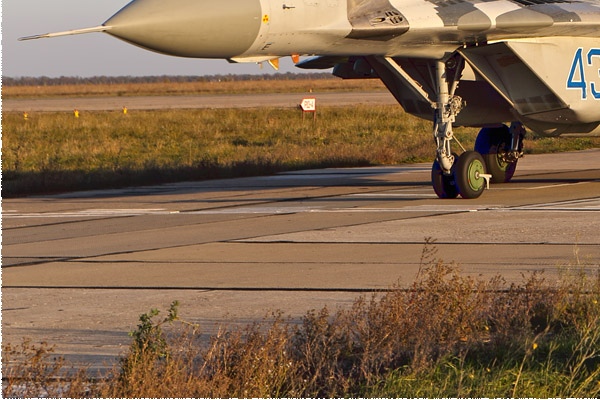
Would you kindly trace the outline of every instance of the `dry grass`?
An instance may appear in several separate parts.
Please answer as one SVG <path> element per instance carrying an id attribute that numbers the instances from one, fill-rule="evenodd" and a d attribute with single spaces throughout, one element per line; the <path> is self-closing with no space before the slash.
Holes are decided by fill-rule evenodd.
<path id="1" fill-rule="evenodd" d="M 3 180 L 2 195 L 6 197 L 26 194 L 162 183 L 176 181 L 273 174 L 277 172 L 313 168 L 379 165 L 432 161 L 434 152 L 430 123 L 407 114 L 398 106 L 376 106 L 360 105 L 355 107 L 321 107 L 315 124 L 310 117 L 303 121 L 299 110 L 270 108 L 246 109 L 131 111 L 126 115 L 120 112 L 86 112 L 76 119 L 72 113 L 31 113 L 26 121 L 21 113 L 4 113 L 2 121 L 3 142 L 2 165 Z M 600 137 L 528 140 L 524 143 L 527 153 L 573 150 L 600 146 Z M 477 129 L 458 128 L 455 133 L 466 148 L 472 148 Z"/>
<path id="2" fill-rule="evenodd" d="M 70 97 L 111 96 L 184 95 L 248 93 L 291 93 L 364 91 L 382 91 L 386 90 L 381 81 L 373 79 L 363 80 L 343 80 L 338 78 L 322 79 L 312 79 L 308 77 L 303 79 L 283 80 L 221 81 L 171 82 L 166 77 L 164 82 L 156 83 L 128 83 L 106 84 L 78 84 L 47 86 L 2 86 L 2 98 L 24 98 L 57 97 L 66 96 Z"/>
<path id="3" fill-rule="evenodd" d="M 561 282 L 549 284 L 539 273 L 524 278 L 523 284 L 508 286 L 500 276 L 486 281 L 464 276 L 457 266 L 445 264 L 435 257 L 435 250 L 430 240 L 424 248 L 421 273 L 409 290 L 393 287 L 387 292 L 357 299 L 351 308 L 333 311 L 326 309 L 308 311 L 301 321 L 287 320 L 278 313 L 243 330 L 223 329 L 206 343 L 201 340 L 200 327 L 178 320 L 176 302 L 165 318 L 159 319 L 156 309 L 141 316 L 129 351 L 109 376 L 96 381 L 86 379 L 81 371 L 69 378 L 70 384 L 49 379 L 57 370 L 49 358 L 27 356 L 22 364 L 4 358 L 11 351 L 3 351 L 4 396 L 36 396 L 42 391 L 50 395 L 63 393 L 77 397 L 384 397 L 596 397 L 600 394 L 600 277 L 597 264 L 566 269 Z"/>
<path id="4" fill-rule="evenodd" d="M 3 144 L 2 164 L 3 182 L 2 195 L 6 197 L 26 194 L 162 183 L 176 181 L 273 174 L 277 172 L 313 168 L 379 165 L 432 161 L 434 153 L 429 123 L 406 114 L 397 106 L 322 107 L 315 124 L 310 118 L 303 122 L 299 110 L 283 109 L 248 109 L 135 111 L 125 115 L 119 112 L 85 112 L 77 119 L 70 113 L 40 113 L 29 115 L 26 121 L 20 113 L 5 113 L 2 120 Z M 600 138 L 582 138 L 526 140 L 525 149 L 526 153 L 574 150 L 600 146 Z M 477 129 L 456 129 L 456 135 L 466 148 L 472 148 Z"/>
<path id="5" fill-rule="evenodd" d="M 5 113 L 3 120 L 3 197 L 28 193 L 155 183 L 189 179 L 202 179 L 275 173 L 281 171 L 307 168 L 376 165 L 430 160 L 433 153 L 428 123 L 403 113 L 398 106 L 359 106 L 351 108 L 322 107 L 315 124 L 310 117 L 303 122 L 299 110 L 287 109 L 224 110 L 172 110 L 131 112 L 127 115 L 117 112 L 84 113 L 77 119 L 70 113 L 43 113 L 30 115 L 26 122 L 19 113 Z M 465 142 L 472 141 L 472 130 L 465 130 Z"/>

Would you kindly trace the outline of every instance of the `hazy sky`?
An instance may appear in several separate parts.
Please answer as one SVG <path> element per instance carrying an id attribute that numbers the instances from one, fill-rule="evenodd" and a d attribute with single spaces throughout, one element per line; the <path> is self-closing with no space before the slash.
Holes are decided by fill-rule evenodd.
<path id="1" fill-rule="evenodd" d="M 224 60 L 204 60 L 180 58 L 161 55 L 135 47 L 103 33 L 96 33 L 20 42 L 16 41 L 19 37 L 95 26 L 100 25 L 130 1 L 128 0 L 2 0 L 2 75 L 10 77 L 33 76 L 47 76 L 51 77 L 68 76 L 87 77 L 101 75 L 117 76 L 124 75 L 138 76 L 153 75 L 203 75 L 222 74 L 271 73 L 276 72 L 267 64 L 261 70 L 257 64 L 230 64 Z M 304 72 L 294 66 L 290 59 L 284 59 L 281 63 L 280 72 Z"/>

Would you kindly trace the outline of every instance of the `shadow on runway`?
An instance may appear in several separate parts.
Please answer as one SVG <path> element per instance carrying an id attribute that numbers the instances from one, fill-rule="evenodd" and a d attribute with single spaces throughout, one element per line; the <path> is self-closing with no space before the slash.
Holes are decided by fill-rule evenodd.
<path id="1" fill-rule="evenodd" d="M 283 172 L 316 168 L 343 167 L 359 167 L 370 166 L 366 160 L 352 160 L 344 163 L 337 163 L 329 165 L 322 163 L 318 165 L 309 162 L 296 164 L 292 166 L 266 161 L 259 164 L 251 162 L 240 162 L 225 166 L 212 162 L 204 162 L 188 167 L 151 167 L 141 170 L 124 168 L 89 171 L 79 170 L 68 171 L 62 170 L 45 170 L 33 172 L 3 171 L 2 198 L 11 198 L 32 195 L 54 194 L 75 191 L 112 189 L 189 181 L 197 181 L 246 177 L 267 176 Z"/>
<path id="2" fill-rule="evenodd" d="M 175 191 L 179 193 L 192 193 L 217 189 L 226 191 L 247 190 L 251 188 L 272 188 L 311 186 L 371 186 L 378 187 L 429 186 L 429 163 L 388 166 L 372 166 L 365 160 L 353 159 L 351 160 L 314 163 L 302 162 L 293 165 L 269 162 L 240 162 L 227 166 L 220 165 L 215 162 L 205 162 L 194 166 L 167 168 L 151 167 L 141 170 L 123 168 L 110 170 L 85 171 L 81 170 L 67 171 L 58 170 L 31 172 L 19 172 L 9 171 L 3 172 L 2 191 L 2 198 L 11 198 L 35 195 L 40 196 L 58 196 L 62 198 L 109 198 L 114 197 L 169 194 Z M 515 176 L 510 183 L 541 184 L 569 184 L 598 181 L 600 177 L 597 169 L 568 171 L 541 171 Z M 372 178 L 406 171 L 427 173 L 427 180 L 385 180 Z M 224 184 L 214 185 L 209 182 L 220 179 L 232 180 Z M 244 181 L 234 178 L 248 178 L 253 177 L 261 180 Z"/>
<path id="3" fill-rule="evenodd" d="M 265 177 L 264 186 L 283 187 L 292 187 L 305 185 L 318 186 L 362 185 L 367 186 L 402 186 L 403 182 L 389 182 L 378 180 L 369 181 L 366 176 L 391 174 L 398 170 L 393 167 L 380 167 L 371 165 L 365 160 L 352 159 L 343 162 L 335 161 L 328 163 L 321 162 L 317 163 L 303 162 L 291 165 L 267 162 L 261 163 L 241 162 L 226 166 L 218 165 L 214 163 L 203 163 L 189 167 L 163 168 L 152 167 L 141 170 L 123 168 L 112 170 L 85 171 L 81 170 L 68 171 L 60 170 L 32 172 L 21 172 L 7 171 L 3 173 L 2 198 L 11 198 L 33 196 L 88 197 L 109 197 L 133 195 L 140 195 L 146 192 L 153 194 L 169 193 L 173 191 L 172 187 L 161 188 L 157 186 L 149 190 L 148 186 L 182 183 L 187 182 L 199 183 L 223 179 Z M 251 187 L 263 186 L 255 183 L 236 186 L 237 182 L 218 187 L 225 190 L 247 190 Z M 267 184 L 267 180 L 280 173 L 289 173 L 285 182 L 275 180 Z M 204 185 L 190 185 L 189 191 L 194 192 L 212 187 L 209 183 Z M 408 185 L 423 184 L 429 185 L 430 181 L 405 183 Z M 367 171 L 353 169 L 366 166 Z M 399 170 L 405 168 L 398 165 Z M 312 171 L 318 171 L 313 176 Z M 84 191 L 94 191 L 87 194 Z"/>
<path id="4" fill-rule="evenodd" d="M 596 182 L 600 180 L 600 171 L 593 169 L 587 170 L 559 171 L 542 171 L 535 173 L 526 173 L 521 176 L 517 175 L 512 179 L 510 183 L 545 184 L 549 185 L 564 184 L 570 184 Z"/>

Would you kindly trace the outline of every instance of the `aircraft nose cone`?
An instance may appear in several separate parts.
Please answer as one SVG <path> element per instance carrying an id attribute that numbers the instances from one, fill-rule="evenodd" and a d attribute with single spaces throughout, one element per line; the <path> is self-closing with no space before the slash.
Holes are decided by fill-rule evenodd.
<path id="1" fill-rule="evenodd" d="M 240 55 L 250 47 L 256 38 L 262 22 L 260 0 L 134 0 L 103 24 L 110 28 L 107 33 L 133 44 L 155 51 L 175 56 L 205 58 L 229 58 Z"/>

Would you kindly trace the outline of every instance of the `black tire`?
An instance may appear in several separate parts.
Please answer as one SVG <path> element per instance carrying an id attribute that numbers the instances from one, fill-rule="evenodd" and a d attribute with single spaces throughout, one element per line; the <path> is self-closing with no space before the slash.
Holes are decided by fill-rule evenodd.
<path id="1" fill-rule="evenodd" d="M 473 151 L 468 151 L 460 155 L 454 166 L 454 173 L 456 185 L 461 196 L 466 199 L 471 199 L 478 198 L 483 192 L 486 186 L 485 179 L 480 175 L 486 173 L 484 158 L 477 152 Z"/>
<path id="2" fill-rule="evenodd" d="M 475 150 L 481 154 L 485 163 L 487 172 L 492 175 L 491 183 L 502 183 L 509 182 L 512 178 L 516 170 L 518 159 L 508 163 L 506 155 L 510 151 L 511 147 L 512 136 L 508 127 L 504 124 L 502 127 L 494 128 L 484 128 L 480 130 L 475 143 Z"/>
<path id="3" fill-rule="evenodd" d="M 433 164 L 431 172 L 431 176 L 432 184 L 434 190 L 437 196 L 442 199 L 453 199 L 457 197 L 459 193 L 455 183 L 454 176 L 444 174 L 442 169 L 439 163 L 436 158 Z"/>

